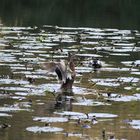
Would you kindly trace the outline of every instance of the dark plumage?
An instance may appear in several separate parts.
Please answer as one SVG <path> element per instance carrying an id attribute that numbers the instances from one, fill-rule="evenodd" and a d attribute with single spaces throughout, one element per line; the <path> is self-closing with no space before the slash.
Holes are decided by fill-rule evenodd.
<path id="1" fill-rule="evenodd" d="M 95 59 L 93 56 L 91 64 L 93 68 L 97 69 L 95 68 L 101 68 L 102 66 L 102 65 L 99 59 Z"/>
<path id="2" fill-rule="evenodd" d="M 59 80 L 62 80 L 62 75 L 60 70 L 57 66 L 55 70 L 55 71 L 57 75 Z"/>

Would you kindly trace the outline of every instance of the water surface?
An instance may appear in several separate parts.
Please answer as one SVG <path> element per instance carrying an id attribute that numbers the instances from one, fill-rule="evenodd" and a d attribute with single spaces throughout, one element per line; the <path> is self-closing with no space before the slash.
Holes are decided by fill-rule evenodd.
<path id="1" fill-rule="evenodd" d="M 139 113 L 140 99 L 140 77 L 139 73 L 140 69 L 140 32 L 137 30 L 120 30 L 116 28 L 89 28 L 81 27 L 77 28 L 71 27 L 58 27 L 45 25 L 41 27 L 8 27 L 1 25 L 0 40 L 0 122 L 0 139 L 5 140 L 22 139 L 20 140 L 49 139 L 104 139 L 102 137 L 120 139 L 140 139 L 139 130 L 139 125 L 140 111 Z M 68 52 L 75 53 L 76 74 L 76 78 L 73 89 L 74 96 L 67 97 L 67 100 L 63 102 L 63 106 L 55 107 L 55 99 L 53 94 L 57 94 L 60 86 L 55 73 L 46 73 L 46 71 L 41 68 L 39 64 L 48 61 L 67 60 Z M 100 60 L 102 67 L 96 69 L 91 66 L 93 57 Z"/>
<path id="2" fill-rule="evenodd" d="M 45 24 L 62 26 L 85 27 L 108 28 L 131 29 L 140 29 L 140 16 L 138 10 L 139 12 L 140 6 L 140 1 L 138 0 L 132 1 L 134 0 L 109 0 L 105 1 L 99 0 L 75 0 L 60 0 L 62 1 L 56 0 L 30 0 L 26 1 L 20 0 L 1 0 L 0 9 L 0 22 L 8 26 L 41 26 Z"/>

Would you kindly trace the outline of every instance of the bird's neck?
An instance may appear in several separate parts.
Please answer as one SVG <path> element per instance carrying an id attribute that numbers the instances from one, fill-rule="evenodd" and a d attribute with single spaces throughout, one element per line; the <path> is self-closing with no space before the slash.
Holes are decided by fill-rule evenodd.
<path id="1" fill-rule="evenodd" d="M 75 72 L 75 66 L 73 61 L 70 61 L 69 63 L 69 67 L 71 70 L 71 71 Z"/>

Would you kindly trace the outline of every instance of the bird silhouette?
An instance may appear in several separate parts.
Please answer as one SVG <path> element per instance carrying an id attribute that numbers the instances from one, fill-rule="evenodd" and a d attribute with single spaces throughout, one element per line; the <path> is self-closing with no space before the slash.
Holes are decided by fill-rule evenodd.
<path id="1" fill-rule="evenodd" d="M 90 62 L 92 66 L 92 67 L 96 69 L 97 68 L 101 68 L 102 66 L 101 61 L 97 58 L 92 57 L 92 62 Z"/>
<path id="2" fill-rule="evenodd" d="M 74 57 L 75 56 L 69 53 L 68 56 L 68 57 L 67 61 L 61 60 L 58 62 L 50 61 L 52 62 L 46 62 L 42 64 L 41 63 L 41 67 L 48 71 L 49 72 L 55 72 L 57 74 L 58 80 L 59 80 L 61 84 L 60 88 L 63 93 L 65 92 L 66 93 L 72 93 L 72 88 L 75 78 L 76 75 L 75 70 Z"/>

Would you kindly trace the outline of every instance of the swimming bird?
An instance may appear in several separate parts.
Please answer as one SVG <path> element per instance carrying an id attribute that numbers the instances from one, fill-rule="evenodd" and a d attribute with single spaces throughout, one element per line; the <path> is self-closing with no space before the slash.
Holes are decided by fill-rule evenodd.
<path id="1" fill-rule="evenodd" d="M 0 125 L 0 128 L 3 129 L 10 127 L 12 126 L 6 123 L 4 123 Z"/>
<path id="2" fill-rule="evenodd" d="M 60 88 L 63 93 L 72 93 L 72 88 L 75 78 L 76 74 L 75 71 L 74 56 L 75 55 L 71 55 L 69 52 L 68 56 L 68 60 L 66 61 L 62 60 L 59 62 L 50 61 L 52 62 L 46 62 L 40 65 L 43 67 L 43 68 L 49 72 L 55 72 L 57 75 L 59 82 L 60 80 L 61 86 Z"/>
<path id="3" fill-rule="evenodd" d="M 96 69 L 97 68 L 101 68 L 102 66 L 102 65 L 99 59 L 97 59 L 93 57 L 92 58 L 92 62 L 90 62 L 92 66 L 92 67 Z"/>

